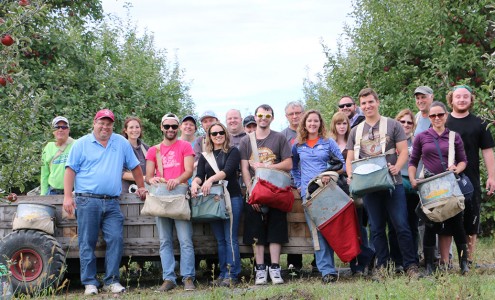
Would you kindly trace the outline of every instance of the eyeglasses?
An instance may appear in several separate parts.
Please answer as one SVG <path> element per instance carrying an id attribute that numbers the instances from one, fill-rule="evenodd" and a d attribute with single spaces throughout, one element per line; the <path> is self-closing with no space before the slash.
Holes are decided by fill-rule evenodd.
<path id="1" fill-rule="evenodd" d="M 403 124 L 413 125 L 414 123 L 412 121 L 400 120 L 398 121 Z"/>
<path id="2" fill-rule="evenodd" d="M 257 117 L 261 119 L 265 118 L 267 119 L 271 119 L 272 117 L 272 115 L 270 114 L 257 114 Z"/>
<path id="3" fill-rule="evenodd" d="M 56 125 L 52 128 L 54 128 L 54 130 L 56 130 L 60 129 L 65 130 L 69 128 L 69 126 L 65 125 Z"/>
<path id="4" fill-rule="evenodd" d="M 355 104 L 353 103 L 348 103 L 344 104 L 341 104 L 337 106 L 342 109 L 342 108 L 346 107 L 349 108 Z"/>
<path id="5" fill-rule="evenodd" d="M 429 117 L 430 119 L 434 119 L 438 117 L 440 119 L 444 117 L 446 113 L 439 113 L 437 114 L 430 114 Z"/>
<path id="6" fill-rule="evenodd" d="M 302 112 L 294 112 L 290 113 L 286 113 L 286 116 L 298 116 L 302 114 Z"/>
<path id="7" fill-rule="evenodd" d="M 172 128 L 172 130 L 177 130 L 179 126 L 180 125 L 172 125 L 166 124 L 162 124 L 162 125 L 165 130 L 169 130 L 168 129 Z"/>
<path id="8" fill-rule="evenodd" d="M 370 128 L 368 132 L 368 140 L 374 140 L 375 136 L 374 138 L 373 127 L 370 127 Z"/>
<path id="9" fill-rule="evenodd" d="M 215 137 L 215 136 L 219 135 L 222 136 L 226 134 L 226 132 L 224 131 L 220 131 L 216 132 L 210 132 L 210 135 Z"/>

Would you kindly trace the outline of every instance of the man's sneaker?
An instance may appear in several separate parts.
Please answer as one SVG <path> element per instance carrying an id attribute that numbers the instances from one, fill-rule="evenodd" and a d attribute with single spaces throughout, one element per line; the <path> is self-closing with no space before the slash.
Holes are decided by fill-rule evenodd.
<path id="1" fill-rule="evenodd" d="M 164 280 L 164 281 L 160 287 L 155 291 L 160 292 L 166 292 L 175 288 L 176 286 L 176 284 L 170 280 Z"/>
<path id="2" fill-rule="evenodd" d="M 96 286 L 94 285 L 85 285 L 85 290 L 84 295 L 88 296 L 89 295 L 96 295 L 98 294 L 98 290 Z"/>
<path id="3" fill-rule="evenodd" d="M 409 266 L 406 272 L 409 278 L 416 280 L 420 278 L 421 276 L 419 272 L 418 267 L 416 265 L 413 265 Z"/>
<path id="4" fill-rule="evenodd" d="M 103 286 L 103 290 L 107 292 L 116 293 L 120 293 L 125 292 L 125 289 L 120 283 L 116 282 L 117 283 L 113 283 L 107 286 L 108 285 Z"/>
<path id="5" fill-rule="evenodd" d="M 284 280 L 282 279 L 280 271 L 281 271 L 280 267 L 276 268 L 273 268 L 269 267 L 269 272 L 270 278 L 273 284 L 280 284 L 284 283 Z"/>
<path id="6" fill-rule="evenodd" d="M 190 277 L 188 277 L 183 280 L 184 288 L 185 291 L 192 291 L 196 289 L 195 284 L 194 286 L 193 279 Z"/>
<path id="7" fill-rule="evenodd" d="M 255 285 L 262 285 L 267 284 L 267 268 L 259 270 L 256 270 L 256 274 Z"/>
<path id="8" fill-rule="evenodd" d="M 326 284 L 333 283 L 337 281 L 338 279 L 338 275 L 336 274 L 327 274 L 322 277 L 322 282 Z M 362 275 L 362 272 L 361 273 Z"/>

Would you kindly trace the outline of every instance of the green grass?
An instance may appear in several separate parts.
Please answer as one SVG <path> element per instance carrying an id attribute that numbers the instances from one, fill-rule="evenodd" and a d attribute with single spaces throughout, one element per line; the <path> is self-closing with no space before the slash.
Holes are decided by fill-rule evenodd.
<path id="1" fill-rule="evenodd" d="M 304 255 L 304 263 L 305 275 L 291 277 L 290 274 L 284 277 L 286 284 L 280 285 L 254 286 L 250 270 L 251 263 L 249 259 L 243 259 L 243 283 L 233 288 L 212 288 L 205 283 L 209 278 L 200 274 L 205 271 L 205 265 L 198 273 L 197 291 L 191 292 L 184 292 L 181 286 L 168 293 L 155 293 L 154 289 L 161 283 L 160 276 L 138 284 L 134 281 L 121 280 L 122 284 L 128 283 L 128 292 L 118 297 L 120 299 L 280 299 L 302 299 L 306 300 L 313 299 L 422 299 L 495 299 L 495 241 L 491 239 L 482 239 L 479 244 L 477 262 L 483 266 L 478 269 L 472 269 L 467 276 L 460 276 L 456 258 L 454 262 L 454 268 L 447 273 L 438 271 L 434 276 L 422 278 L 418 280 L 410 280 L 406 275 L 387 275 L 382 282 L 374 282 L 367 278 L 353 278 L 347 272 L 340 277 L 338 282 L 331 284 L 322 284 L 320 276 L 310 273 L 310 265 L 313 255 Z M 50 299 L 86 299 L 82 296 L 83 291 L 80 287 L 72 288 L 63 295 L 46 297 Z M 101 294 L 91 299 L 106 299 L 115 298 L 112 294 Z M 338 267 L 346 267 L 342 262 L 337 262 Z M 457 258 L 455 247 L 453 256 Z M 285 256 L 281 260 L 285 262 Z"/>

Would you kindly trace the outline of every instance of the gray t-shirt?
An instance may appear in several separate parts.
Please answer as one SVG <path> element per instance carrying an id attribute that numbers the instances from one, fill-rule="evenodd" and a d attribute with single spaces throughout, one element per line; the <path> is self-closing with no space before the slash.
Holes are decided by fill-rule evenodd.
<path id="1" fill-rule="evenodd" d="M 271 164 L 275 164 L 280 162 L 292 156 L 291 149 L 284 135 L 278 132 L 272 130 L 266 138 L 262 139 L 256 139 L 259 155 L 259 160 L 264 163 Z M 253 160 L 252 153 L 251 145 L 249 135 L 247 135 L 241 139 L 239 148 L 241 155 L 241 160 Z M 250 170 L 251 176 L 254 176 L 254 171 L 251 167 Z"/>
<path id="2" fill-rule="evenodd" d="M 414 132 L 414 136 L 415 136 L 422 132 L 427 130 L 431 125 L 431 122 L 428 116 L 427 117 L 423 117 L 420 110 L 415 116 L 416 124 L 416 128 Z"/>
<path id="3" fill-rule="evenodd" d="M 380 120 L 373 127 L 371 135 L 370 132 L 370 126 L 365 120 L 364 125 L 363 134 L 361 140 L 359 157 L 360 159 L 374 156 L 382 154 L 382 150 L 380 144 L 380 139 L 379 128 Z M 396 148 L 396 143 L 407 140 L 406 135 L 400 123 L 393 119 L 387 118 L 387 128 L 385 152 L 389 152 L 391 149 Z M 354 150 L 356 136 L 356 132 L 358 127 L 354 127 L 350 133 L 346 147 L 347 150 Z M 395 166 L 398 157 L 396 151 L 392 151 L 394 152 L 386 155 L 386 161 Z M 398 175 L 394 176 L 397 184 L 402 184 L 402 177 L 399 171 Z"/>
<path id="4" fill-rule="evenodd" d="M 280 132 L 281 134 L 285 136 L 285 137 L 289 143 L 290 147 L 291 146 L 293 145 L 295 140 L 297 136 L 297 132 L 289 127 L 286 128 Z"/>

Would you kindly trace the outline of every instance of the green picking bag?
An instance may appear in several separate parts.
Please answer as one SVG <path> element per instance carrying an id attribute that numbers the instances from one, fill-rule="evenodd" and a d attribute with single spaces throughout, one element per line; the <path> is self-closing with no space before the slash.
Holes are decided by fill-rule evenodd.
<path id="1" fill-rule="evenodd" d="M 210 194 L 206 195 L 199 194 L 196 198 L 191 198 L 191 205 L 192 221 L 203 222 L 208 221 L 225 220 L 229 220 L 229 214 L 226 208 L 225 198 L 225 194 L 226 190 L 223 184 L 213 184 L 210 190 Z"/>
<path id="2" fill-rule="evenodd" d="M 387 163 L 384 154 L 376 156 L 352 161 L 352 170 L 353 168 L 352 180 L 349 189 L 352 196 L 363 196 L 368 193 L 385 190 L 396 189 L 391 175 L 388 169 Z"/>

